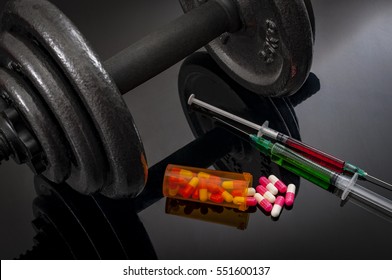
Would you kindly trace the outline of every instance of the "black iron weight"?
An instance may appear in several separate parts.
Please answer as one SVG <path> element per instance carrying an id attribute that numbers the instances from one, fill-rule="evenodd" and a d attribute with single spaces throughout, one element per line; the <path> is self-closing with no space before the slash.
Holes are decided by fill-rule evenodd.
<path id="1" fill-rule="evenodd" d="M 102 64 L 78 30 L 55 6 L 43 0 L 17 0 L 8 2 L 1 16 L 0 47 L 0 160 L 12 157 L 20 164 L 28 163 L 35 173 L 41 173 L 54 182 L 66 181 L 79 192 L 87 194 L 98 192 L 113 198 L 135 196 L 141 192 L 147 180 L 147 163 L 142 143 L 132 117 L 120 95 L 125 93 L 161 72 L 206 44 L 210 53 L 222 68 L 233 78 L 248 89 L 265 96 L 285 96 L 296 92 L 306 79 L 311 66 L 314 25 L 309 1 L 223 0 L 198 1 L 194 0 L 179 0 L 186 14 L 132 45 Z"/>

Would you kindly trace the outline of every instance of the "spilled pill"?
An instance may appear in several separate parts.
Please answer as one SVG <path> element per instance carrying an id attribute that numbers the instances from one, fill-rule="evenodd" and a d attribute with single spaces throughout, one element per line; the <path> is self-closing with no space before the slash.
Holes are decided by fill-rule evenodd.
<path id="1" fill-rule="evenodd" d="M 255 195 L 256 191 L 254 188 L 248 188 L 247 191 L 247 196 L 249 197 L 253 197 Z"/>
<path id="2" fill-rule="evenodd" d="M 260 194 L 265 198 L 271 203 L 274 203 L 276 198 L 275 197 L 272 193 L 271 193 L 264 187 L 260 185 L 256 187 L 256 192 Z"/>
<path id="3" fill-rule="evenodd" d="M 294 184 L 289 184 L 287 188 L 287 190 L 285 198 L 285 204 L 288 206 L 292 206 L 294 202 L 295 197 L 296 187 Z"/>
<path id="4" fill-rule="evenodd" d="M 257 192 L 254 196 L 254 197 L 259 205 L 267 212 L 271 212 L 272 208 L 272 204 L 260 194 L 258 193 Z"/>
<path id="5" fill-rule="evenodd" d="M 285 202 L 285 200 L 283 196 L 278 196 L 276 199 L 271 212 L 271 216 L 275 218 L 276 218 L 280 215 L 283 208 L 283 206 Z"/>
<path id="6" fill-rule="evenodd" d="M 274 175 L 270 175 L 268 178 L 269 181 L 277 188 L 280 193 L 286 193 L 287 189 L 287 186 Z"/>
<path id="7" fill-rule="evenodd" d="M 246 197 L 246 205 L 249 206 L 256 206 L 257 204 L 257 200 L 253 197 Z"/>
<path id="8" fill-rule="evenodd" d="M 274 195 L 277 195 L 278 193 L 278 189 L 265 177 L 260 177 L 259 180 L 260 185 L 262 185 L 264 187 Z"/>

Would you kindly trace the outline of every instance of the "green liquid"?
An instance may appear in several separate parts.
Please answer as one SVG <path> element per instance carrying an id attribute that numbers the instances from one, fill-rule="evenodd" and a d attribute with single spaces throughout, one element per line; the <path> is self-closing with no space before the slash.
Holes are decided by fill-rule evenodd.
<path id="1" fill-rule="evenodd" d="M 332 182 L 332 180 L 335 174 L 331 171 L 324 167 L 319 165 L 304 157 L 296 153 L 282 145 L 278 143 L 274 144 L 267 140 L 258 137 L 254 135 L 249 136 L 253 142 L 256 146 L 259 151 L 266 155 L 270 156 L 272 161 L 284 168 L 292 172 L 297 175 L 302 177 L 319 186 L 324 189 L 328 189 Z"/>
<path id="2" fill-rule="evenodd" d="M 326 190 L 328 190 L 329 189 L 331 185 L 316 177 L 315 177 L 308 173 L 303 170 L 302 170 L 291 164 L 280 159 L 277 161 L 272 158 L 272 160 L 280 166 L 293 173 L 305 179 Z"/>

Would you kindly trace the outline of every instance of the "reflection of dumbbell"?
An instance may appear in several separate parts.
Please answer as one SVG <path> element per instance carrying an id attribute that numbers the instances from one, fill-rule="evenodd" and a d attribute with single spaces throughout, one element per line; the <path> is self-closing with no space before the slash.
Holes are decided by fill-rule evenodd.
<path id="1" fill-rule="evenodd" d="M 33 203 L 34 220 L 32 222 L 36 234 L 33 248 L 20 255 L 18 259 L 156 259 L 157 257 L 147 232 L 139 218 L 135 210 L 131 199 L 115 200 L 99 195 L 82 195 L 72 189 L 66 184 L 55 184 L 40 176 L 36 176 L 34 182 L 37 195 Z"/>
<path id="2" fill-rule="evenodd" d="M 28 163 L 35 173 L 42 173 L 51 180 L 57 182 L 67 181 L 78 191 L 84 193 L 100 192 L 111 197 L 136 196 L 144 187 L 147 175 L 147 165 L 142 144 L 132 118 L 120 94 L 128 91 L 152 77 L 207 43 L 207 48 L 223 69 L 242 85 L 262 95 L 284 96 L 293 93 L 301 86 L 308 74 L 312 56 L 313 32 L 313 16 L 309 1 L 257 1 L 215 0 L 205 1 L 181 0 L 182 7 L 187 13 L 163 28 L 147 36 L 102 64 L 73 24 L 53 5 L 43 0 L 18 0 L 7 3 L 1 18 L 0 51 L 0 85 L 1 89 L 0 108 L 0 159 L 6 159 L 11 155 L 19 164 Z"/>

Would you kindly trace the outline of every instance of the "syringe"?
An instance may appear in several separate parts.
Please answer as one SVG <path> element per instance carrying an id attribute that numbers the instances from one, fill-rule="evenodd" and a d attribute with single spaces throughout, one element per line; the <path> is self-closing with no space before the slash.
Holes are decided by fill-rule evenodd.
<path id="1" fill-rule="evenodd" d="M 355 196 L 374 206 L 378 207 L 392 214 L 392 201 L 382 196 L 363 187 L 356 183 L 358 176 L 356 172 L 352 178 L 335 172 L 327 168 L 316 163 L 279 143 L 275 143 L 253 134 L 249 134 L 234 126 L 216 117 L 215 119 L 249 136 L 251 141 L 260 152 L 270 157 L 273 162 L 297 175 L 302 177 L 323 188 L 328 189 L 332 185 L 336 187 L 342 191 L 341 199 L 345 200 L 349 193 Z"/>
<path id="2" fill-rule="evenodd" d="M 193 93 L 188 100 L 189 105 L 195 104 L 195 105 L 232 120 L 254 129 L 258 132 L 256 136 L 262 136 L 264 135 L 273 140 L 280 142 L 294 150 L 305 157 L 325 167 L 338 173 L 342 173 L 346 172 L 354 175 L 357 173 L 361 178 L 379 185 L 381 184 L 391 190 L 392 185 L 388 183 L 370 175 L 362 169 L 348 162 L 342 160 L 317 149 L 279 132 L 268 127 L 268 120 L 261 126 L 225 111 L 202 101 L 195 98 Z"/>

